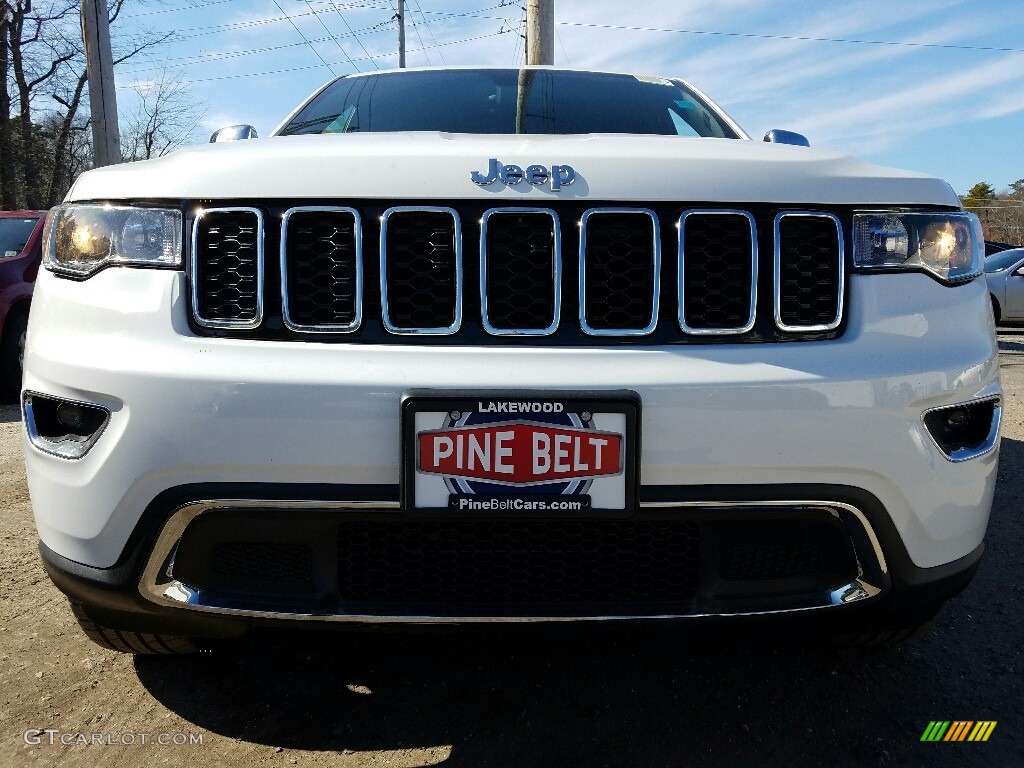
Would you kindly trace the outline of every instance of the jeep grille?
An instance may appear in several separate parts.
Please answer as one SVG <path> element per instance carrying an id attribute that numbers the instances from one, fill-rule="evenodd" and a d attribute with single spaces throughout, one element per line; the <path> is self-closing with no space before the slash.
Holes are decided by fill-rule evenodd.
<path id="1" fill-rule="evenodd" d="M 846 274 L 843 221 L 832 212 L 774 210 L 766 206 L 732 209 L 660 205 L 643 207 L 561 205 L 556 208 L 401 205 L 386 208 L 370 201 L 366 205 L 230 207 L 207 210 L 195 219 L 192 244 L 193 317 L 200 331 L 285 340 L 316 334 L 320 340 L 385 343 L 416 335 L 421 343 L 668 344 L 779 341 L 833 337 L 842 325 Z"/>

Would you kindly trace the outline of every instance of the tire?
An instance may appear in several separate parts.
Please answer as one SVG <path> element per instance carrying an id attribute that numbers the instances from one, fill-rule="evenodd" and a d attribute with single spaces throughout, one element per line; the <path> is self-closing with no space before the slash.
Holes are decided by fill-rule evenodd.
<path id="1" fill-rule="evenodd" d="M 142 633 L 115 629 L 103 626 L 89 616 L 85 605 L 70 599 L 71 609 L 85 635 L 96 644 L 106 649 L 124 653 L 159 655 L 172 655 L 194 653 L 204 650 L 200 644 L 192 638 L 170 635 Z"/>
<path id="2" fill-rule="evenodd" d="M 22 383 L 24 346 L 28 323 L 28 310 L 18 308 L 13 310 L 8 316 L 4 329 L 3 337 L 0 341 L 0 388 L 2 388 L 4 397 L 17 399 Z"/>
<path id="3" fill-rule="evenodd" d="M 998 301 L 995 296 L 990 294 L 991 301 L 993 314 L 996 325 L 1000 323 L 1001 318 L 1001 314 L 1000 307 Z"/>

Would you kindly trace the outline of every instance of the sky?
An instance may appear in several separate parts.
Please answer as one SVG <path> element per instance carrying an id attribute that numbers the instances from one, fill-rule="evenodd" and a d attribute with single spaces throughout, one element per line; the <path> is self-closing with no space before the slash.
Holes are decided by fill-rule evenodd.
<path id="1" fill-rule="evenodd" d="M 555 0 L 556 65 L 682 77 L 698 87 L 757 139 L 774 127 L 805 133 L 813 146 L 843 151 L 873 162 L 944 177 L 961 195 L 981 180 L 1002 191 L 1024 175 L 1024 0 L 588 0 Z M 115 72 L 120 111 L 129 112 L 142 92 L 163 78 L 179 79 L 198 111 L 193 141 L 204 142 L 215 128 L 248 122 L 266 137 L 306 96 L 337 75 L 397 67 L 397 24 L 392 0 L 151 0 L 130 6 L 111 30 L 115 46 L 142 31 L 171 35 L 164 44 L 119 66 Z M 406 4 L 407 66 L 468 65 L 515 65 L 523 62 L 524 0 L 408 0 Z"/>

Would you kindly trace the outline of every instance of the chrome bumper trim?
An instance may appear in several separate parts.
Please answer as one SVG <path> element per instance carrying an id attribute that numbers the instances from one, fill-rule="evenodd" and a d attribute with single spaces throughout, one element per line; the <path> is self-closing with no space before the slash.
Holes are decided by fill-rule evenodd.
<path id="1" fill-rule="evenodd" d="M 159 535 L 141 576 L 139 588 L 143 597 L 157 604 L 191 610 L 257 618 L 361 623 L 404 623 L 415 624 L 561 622 L 637 620 L 764 615 L 807 612 L 873 599 L 885 593 L 889 586 L 888 567 L 878 539 L 865 515 L 853 505 L 827 501 L 641 502 L 642 509 L 735 509 L 748 507 L 789 509 L 795 511 L 817 511 L 837 518 L 850 533 L 856 556 L 858 574 L 852 581 L 822 594 L 818 603 L 793 608 L 722 613 L 698 613 L 609 616 L 434 616 L 430 615 L 400 616 L 337 614 L 256 610 L 232 606 L 230 602 L 199 590 L 174 578 L 173 568 L 176 549 L 188 526 L 198 517 L 211 512 L 237 509 L 336 510 L 340 512 L 355 510 L 400 511 L 399 502 L 361 501 L 292 501 L 229 499 L 196 501 L 179 507 L 169 518 Z"/>

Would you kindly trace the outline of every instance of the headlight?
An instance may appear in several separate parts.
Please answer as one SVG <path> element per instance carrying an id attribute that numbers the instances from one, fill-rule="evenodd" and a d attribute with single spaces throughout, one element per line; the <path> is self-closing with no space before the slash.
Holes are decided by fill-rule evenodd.
<path id="1" fill-rule="evenodd" d="M 44 236 L 46 245 L 45 264 L 53 272 L 86 277 L 107 265 L 132 265 L 162 267 L 180 267 L 182 263 L 181 242 L 182 216 L 179 210 L 98 205 L 65 205 L 53 209 L 49 215 Z"/>
<path id="2" fill-rule="evenodd" d="M 854 265 L 860 269 L 922 270 L 949 284 L 965 282 L 981 274 L 984 260 L 984 238 L 977 215 L 963 212 L 932 213 L 871 212 L 854 215 Z"/>

